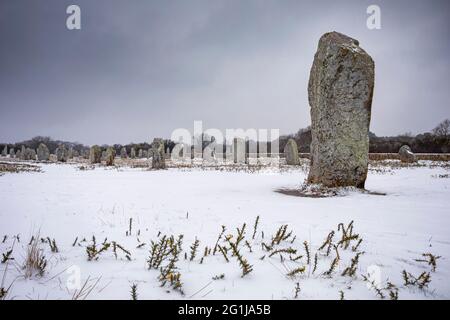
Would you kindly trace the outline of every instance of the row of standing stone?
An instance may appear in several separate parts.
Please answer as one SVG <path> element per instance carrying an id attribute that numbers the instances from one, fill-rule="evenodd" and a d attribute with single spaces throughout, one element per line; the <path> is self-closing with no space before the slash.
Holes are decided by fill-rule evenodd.
<path id="1" fill-rule="evenodd" d="M 155 138 L 152 144 L 150 149 L 147 151 L 140 149 L 138 153 L 139 158 L 145 158 L 150 155 L 152 159 L 152 168 L 157 169 L 165 169 L 165 159 L 164 144 L 163 139 Z M 95 145 L 90 148 L 89 156 L 89 160 L 91 164 L 99 164 L 104 160 L 106 166 L 112 166 L 115 164 L 116 152 L 113 147 L 109 147 L 103 152 L 101 146 Z M 126 149 L 123 147 L 120 152 L 120 157 L 123 159 L 129 158 Z M 136 152 L 134 148 L 132 148 L 130 154 L 130 158 L 136 158 Z"/>
<path id="2" fill-rule="evenodd" d="M 2 156 L 5 157 L 9 155 L 10 158 L 14 158 L 19 160 L 46 161 L 51 161 L 51 154 L 47 146 L 43 143 L 41 143 L 36 150 L 28 147 L 23 146 L 17 151 L 13 148 L 8 149 L 6 145 L 2 152 Z M 64 144 L 60 144 L 55 151 L 55 160 L 59 162 L 66 162 L 69 160 L 79 156 L 79 153 L 71 148 L 67 148 Z"/>

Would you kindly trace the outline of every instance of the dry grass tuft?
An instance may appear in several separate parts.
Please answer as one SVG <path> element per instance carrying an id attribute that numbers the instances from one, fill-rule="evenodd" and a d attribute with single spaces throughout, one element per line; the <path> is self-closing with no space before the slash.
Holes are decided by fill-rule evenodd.
<path id="1" fill-rule="evenodd" d="M 42 277 L 46 270 L 47 265 L 47 261 L 45 256 L 44 251 L 41 247 L 41 243 L 40 238 L 38 233 L 37 235 L 33 236 L 32 239 L 28 245 L 27 248 L 25 260 L 23 268 L 24 270 L 24 274 L 25 278 L 29 278 L 36 274 Z"/>

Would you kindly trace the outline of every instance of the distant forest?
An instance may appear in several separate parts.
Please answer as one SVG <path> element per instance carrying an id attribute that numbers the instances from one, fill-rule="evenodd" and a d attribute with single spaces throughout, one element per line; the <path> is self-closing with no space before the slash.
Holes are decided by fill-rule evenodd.
<path id="1" fill-rule="evenodd" d="M 415 136 L 409 133 L 386 137 L 379 137 L 370 131 L 369 138 L 370 143 L 369 150 L 370 153 L 397 153 L 402 145 L 408 145 L 416 153 L 450 153 L 450 119 L 445 119 L 430 132 L 422 133 Z M 16 152 L 23 146 L 36 150 L 40 143 L 44 143 L 49 149 L 52 154 L 60 144 L 64 144 L 67 148 L 71 148 L 82 155 L 86 155 L 89 151 L 89 147 L 80 143 L 55 140 L 49 137 L 37 136 L 32 139 L 12 144 L 0 144 L 0 152 L 7 146 L 8 152 L 12 147 Z M 294 134 L 280 136 L 279 147 L 280 152 L 283 152 L 286 142 L 291 138 L 297 142 L 298 148 L 300 153 L 309 153 L 311 141 L 311 129 L 309 127 L 302 129 Z M 132 147 L 137 151 L 140 149 L 147 150 L 151 147 L 150 143 L 131 143 L 126 145 L 115 144 L 112 146 L 116 149 L 116 154 L 120 154 L 120 148 L 125 147 L 129 155 Z M 176 145 L 172 140 L 164 140 L 165 148 L 171 150 Z M 109 145 L 102 145 L 102 149 L 106 149 Z"/>
<path id="2" fill-rule="evenodd" d="M 416 153 L 450 153 L 450 120 L 446 119 L 436 126 L 432 131 L 416 135 L 415 136 L 410 133 L 401 134 L 396 136 L 379 137 L 375 134 L 371 132 L 369 134 L 369 153 L 397 153 L 402 145 L 407 145 Z M 280 150 L 284 150 L 284 146 L 289 138 L 293 138 L 297 142 L 298 148 L 300 153 L 310 153 L 311 135 L 311 129 L 309 127 L 304 129 L 300 129 L 297 133 L 280 137 Z"/>

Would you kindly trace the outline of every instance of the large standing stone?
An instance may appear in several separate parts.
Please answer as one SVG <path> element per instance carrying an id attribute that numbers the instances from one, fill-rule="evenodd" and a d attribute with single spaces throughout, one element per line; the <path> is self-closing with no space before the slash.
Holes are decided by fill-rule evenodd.
<path id="1" fill-rule="evenodd" d="M 165 161 L 164 144 L 163 140 L 159 138 L 155 138 L 152 144 L 152 168 L 155 169 L 164 169 L 165 167 Z"/>
<path id="2" fill-rule="evenodd" d="M 106 151 L 106 156 L 105 163 L 106 161 L 106 166 L 113 166 L 114 164 L 115 156 L 116 152 L 114 148 L 112 147 L 108 147 Z"/>
<path id="3" fill-rule="evenodd" d="M 10 157 L 10 158 L 14 158 L 15 157 L 15 153 L 14 148 L 10 148 L 10 153 L 9 151 Z"/>
<path id="4" fill-rule="evenodd" d="M 299 157 L 297 144 L 295 140 L 291 138 L 287 142 L 284 149 L 285 159 L 286 157 L 286 163 L 289 165 L 298 165 L 299 163 Z"/>
<path id="5" fill-rule="evenodd" d="M 410 147 L 407 145 L 403 145 L 399 150 L 398 155 L 399 153 L 399 159 L 403 162 L 408 163 L 412 163 L 417 162 L 417 160 L 415 155 L 412 151 Z"/>
<path id="6" fill-rule="evenodd" d="M 6 144 L 2 152 L 2 156 L 5 157 L 8 155 L 7 145 Z"/>
<path id="7" fill-rule="evenodd" d="M 65 145 L 64 144 L 60 144 L 55 151 L 57 160 L 59 162 L 67 162 L 68 158 L 68 151 Z"/>
<path id="8" fill-rule="evenodd" d="M 311 166 L 307 182 L 321 184 L 328 187 L 349 186 L 364 188 L 368 167 L 369 136 L 368 138 L 374 82 L 374 63 L 371 57 L 360 47 L 358 41 L 337 32 L 333 32 L 325 34 L 321 37 L 311 70 L 308 89 L 309 103 L 311 107 L 312 132 L 311 155 Z"/>
<path id="9" fill-rule="evenodd" d="M 37 157 L 39 161 L 48 161 L 50 157 L 50 153 L 48 148 L 44 143 L 40 143 L 37 149 Z"/>
<path id="10" fill-rule="evenodd" d="M 89 159 L 91 164 L 94 164 L 101 163 L 102 155 L 102 148 L 97 145 L 95 145 L 90 148 L 90 154 Z"/>

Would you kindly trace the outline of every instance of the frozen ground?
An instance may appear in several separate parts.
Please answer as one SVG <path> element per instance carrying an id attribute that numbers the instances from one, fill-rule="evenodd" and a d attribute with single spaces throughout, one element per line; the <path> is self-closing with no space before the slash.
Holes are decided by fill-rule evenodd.
<path id="1" fill-rule="evenodd" d="M 89 277 L 91 285 L 99 280 L 87 299 L 130 299 L 130 286 L 135 282 L 139 299 L 294 299 L 296 286 L 299 282 L 298 299 L 339 299 L 341 290 L 346 299 L 378 299 L 376 292 L 360 276 L 375 269 L 375 281 L 380 289 L 385 287 L 388 280 L 399 287 L 399 299 L 450 299 L 450 178 L 438 177 L 449 173 L 448 168 L 436 167 L 397 168 L 381 167 L 381 173 L 373 170 L 369 173 L 366 187 L 371 191 L 385 192 L 386 196 L 349 192 L 344 196 L 328 198 L 303 198 L 276 193 L 277 188 L 297 188 L 305 178 L 305 172 L 299 169 L 282 172 L 263 171 L 254 173 L 191 169 L 171 169 L 163 171 L 149 171 L 133 168 L 80 170 L 74 165 L 43 164 L 41 173 L 8 173 L 0 177 L 0 241 L 0 253 L 5 253 L 13 247 L 13 260 L 0 265 L 0 279 L 5 273 L 4 287 L 11 285 L 7 299 L 71 299 L 74 293 L 73 280 L 79 269 L 81 285 Z M 147 268 L 151 240 L 158 240 L 158 233 L 170 235 L 184 234 L 183 251 L 178 264 L 184 295 L 158 282 L 159 271 Z M 341 222 L 346 224 L 354 220 L 354 230 L 363 240 L 358 250 L 363 251 L 354 277 L 340 275 L 356 254 L 351 249 L 357 241 L 352 242 L 348 250 L 340 249 L 340 261 L 331 276 L 324 275 L 335 256 L 334 249 L 327 257 L 323 249 L 318 255 L 318 265 L 313 274 L 314 255 L 331 230 L 335 230 L 336 243 L 341 238 L 336 226 Z M 243 277 L 237 259 L 228 252 L 229 264 L 220 253 L 206 256 L 200 264 L 206 246 L 213 247 L 223 224 L 228 228 L 225 234 L 236 234 L 236 227 L 240 227 L 247 222 L 246 237 L 253 250 L 242 244 L 240 251 L 253 267 L 254 271 Z M 44 238 L 55 239 L 60 252 L 51 253 L 48 243 L 41 244 L 48 263 L 45 274 L 24 279 L 22 267 L 29 239 L 38 232 Z M 285 223 L 296 236 L 295 240 L 284 241 L 279 247 L 293 247 L 304 257 L 295 262 L 289 260 L 289 254 L 271 256 L 262 249 L 261 241 L 270 244 L 272 235 Z M 402 269 L 416 276 L 431 269 L 426 263 L 414 261 L 424 253 L 439 255 L 436 272 L 431 272 L 431 283 L 422 290 L 415 285 L 403 286 Z M 117 260 L 111 251 L 102 253 L 97 261 L 88 261 L 86 250 L 94 234 L 99 244 L 105 239 L 117 242 L 132 253 L 130 262 L 119 252 Z M 201 241 L 196 257 L 190 262 L 190 247 L 196 237 Z M 287 272 L 306 265 L 305 273 L 287 278 Z M 255 216 L 261 216 L 256 239 L 252 239 Z M 311 260 L 308 266 L 304 246 L 305 239 L 310 247 Z M 126 236 L 131 217 L 133 221 L 131 235 Z M 212 280 L 213 276 L 225 274 L 224 280 Z M 79 243 L 72 246 L 76 237 Z M 388 290 L 382 292 L 389 298 Z"/>

